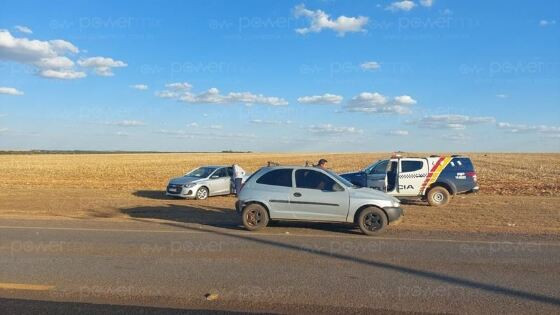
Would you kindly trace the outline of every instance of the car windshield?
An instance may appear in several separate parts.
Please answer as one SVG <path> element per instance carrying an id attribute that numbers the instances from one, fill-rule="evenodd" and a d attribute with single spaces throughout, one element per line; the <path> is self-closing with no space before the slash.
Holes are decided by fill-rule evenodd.
<path id="1" fill-rule="evenodd" d="M 217 169 L 214 167 L 201 167 L 199 168 L 194 170 L 189 173 L 188 172 L 185 176 L 189 177 L 206 178 L 213 172 Z"/>
<path id="2" fill-rule="evenodd" d="M 357 186 L 353 184 L 346 179 L 342 177 L 334 172 L 329 170 L 326 170 L 330 175 L 334 177 L 345 186 L 348 187 L 355 187 Z"/>

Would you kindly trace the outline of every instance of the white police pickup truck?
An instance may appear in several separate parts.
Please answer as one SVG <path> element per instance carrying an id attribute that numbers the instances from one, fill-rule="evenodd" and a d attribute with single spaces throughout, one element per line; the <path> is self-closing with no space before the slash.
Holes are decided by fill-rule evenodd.
<path id="1" fill-rule="evenodd" d="M 399 198 L 420 198 L 429 202 L 433 206 L 443 206 L 449 203 L 450 199 L 456 194 L 477 192 L 479 188 L 475 171 L 470 158 L 456 155 L 448 156 L 413 157 L 403 157 L 399 155 L 394 155 L 390 159 L 378 161 L 357 172 L 340 175 L 358 187 L 368 187 L 380 190 Z"/>

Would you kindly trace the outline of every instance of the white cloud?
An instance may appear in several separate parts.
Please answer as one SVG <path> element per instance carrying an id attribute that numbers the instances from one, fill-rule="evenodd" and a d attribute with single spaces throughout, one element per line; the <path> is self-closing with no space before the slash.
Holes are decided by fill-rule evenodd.
<path id="1" fill-rule="evenodd" d="M 296 100 L 302 104 L 338 104 L 343 100 L 343 96 L 327 93 L 322 95 L 306 96 L 300 97 Z"/>
<path id="2" fill-rule="evenodd" d="M 508 95 L 506 94 L 497 94 L 496 97 L 503 99 L 508 98 Z"/>
<path id="3" fill-rule="evenodd" d="M 195 122 L 194 122 L 187 124 L 187 127 L 195 127 L 193 128 L 199 127 L 199 124 Z"/>
<path id="4" fill-rule="evenodd" d="M 74 56 L 82 51 L 70 42 L 61 39 L 49 40 L 45 41 L 30 39 L 22 37 L 15 37 L 7 30 L 0 29 L 0 59 L 21 63 L 33 66 L 39 76 L 47 78 L 64 79 L 77 79 L 86 77 L 86 73 L 75 68 Z M 78 61 L 79 65 L 85 67 L 92 68 L 96 74 L 104 76 L 109 76 L 113 75 L 112 68 L 126 66 L 126 63 L 103 57 L 93 57 Z"/>
<path id="5" fill-rule="evenodd" d="M 162 98 L 175 99 L 179 97 L 180 95 L 179 93 L 171 91 L 165 90 L 163 91 L 158 91 L 154 94 L 158 97 Z"/>
<path id="6" fill-rule="evenodd" d="M 38 74 L 41 76 L 47 78 L 63 79 L 68 80 L 73 79 L 77 79 L 82 78 L 87 76 L 84 72 L 65 69 L 57 70 L 49 69 L 47 70 L 43 70 Z"/>
<path id="7" fill-rule="evenodd" d="M 406 130 L 392 130 L 388 132 L 387 131 L 387 135 L 392 136 L 408 136 L 409 134 L 410 133 Z"/>
<path id="8" fill-rule="evenodd" d="M 419 1 L 420 5 L 421 5 L 425 7 L 431 7 L 433 5 L 434 1 L 435 0 L 421 0 Z"/>
<path id="9" fill-rule="evenodd" d="M 131 88 L 139 90 L 148 90 L 148 85 L 144 84 L 133 84 L 135 85 L 130 85 Z"/>
<path id="10" fill-rule="evenodd" d="M 551 26 L 556 24 L 556 20 L 543 20 L 545 19 L 541 20 L 540 19 L 539 24 L 542 28 L 543 27 Z"/>
<path id="11" fill-rule="evenodd" d="M 187 82 L 177 82 L 175 83 L 170 83 L 165 85 L 166 88 L 170 90 L 179 91 L 187 91 L 191 89 L 192 87 L 192 85 Z"/>
<path id="12" fill-rule="evenodd" d="M 6 133 L 9 129 L 7 128 L 0 128 L 0 134 Z"/>
<path id="13" fill-rule="evenodd" d="M 125 62 L 106 57 L 97 56 L 79 60 L 78 63 L 80 66 L 93 69 L 94 73 L 101 76 L 114 76 L 113 69 L 114 68 L 126 67 L 127 65 Z"/>
<path id="14" fill-rule="evenodd" d="M 63 40 L 52 40 L 48 41 L 32 40 L 25 38 L 19 38 L 15 37 L 7 30 L 0 30 L 0 58 L 13 61 L 33 64 L 38 62 L 44 58 L 52 58 L 62 56 L 68 53 L 78 53 L 79 49 L 71 43 Z"/>
<path id="15" fill-rule="evenodd" d="M 216 88 L 210 88 L 209 90 L 197 94 L 190 91 L 192 87 L 189 83 L 172 83 L 165 86 L 169 89 L 167 90 L 155 92 L 157 97 L 174 99 L 191 104 L 242 104 L 253 105 L 258 104 L 274 106 L 279 106 L 288 105 L 288 102 L 284 98 L 266 96 L 259 94 L 254 94 L 250 92 L 231 92 L 227 94 L 220 94 L 220 91 Z"/>
<path id="16" fill-rule="evenodd" d="M 254 134 L 234 133 L 229 133 L 231 132 L 224 133 L 209 131 L 196 131 L 174 130 L 167 130 L 163 129 L 155 132 L 158 134 L 161 134 L 171 136 L 177 138 L 186 138 L 193 139 L 191 138 L 212 139 L 226 139 L 233 138 L 237 139 L 241 138 L 250 139 L 255 139 L 258 137 Z"/>
<path id="17" fill-rule="evenodd" d="M 33 33 L 31 29 L 29 27 L 20 25 L 16 25 L 15 27 L 14 25 L 14 29 L 15 29 L 20 32 L 28 34 L 32 34 Z"/>
<path id="18" fill-rule="evenodd" d="M 412 1 L 408 0 L 405 0 L 401 1 L 397 1 L 390 4 L 386 9 L 392 11 L 409 11 L 413 9 L 417 5 Z"/>
<path id="19" fill-rule="evenodd" d="M 401 105 L 413 105 L 417 103 L 418 102 L 411 97 L 412 96 L 407 95 L 403 95 L 401 96 L 396 96 L 394 99 L 396 104 Z"/>
<path id="20" fill-rule="evenodd" d="M 365 62 L 360 65 L 360 67 L 364 70 L 376 70 L 380 68 L 380 64 L 378 62 L 372 61 L 368 61 L 370 62 Z"/>
<path id="21" fill-rule="evenodd" d="M 17 88 L 9 87 L 0 87 L 0 94 L 14 95 L 17 96 L 23 95 L 25 94 L 21 91 L 16 89 Z"/>
<path id="22" fill-rule="evenodd" d="M 445 134 L 441 136 L 442 139 L 455 142 L 464 142 L 471 139 L 471 137 L 463 133 L 457 133 L 455 134 Z"/>
<path id="23" fill-rule="evenodd" d="M 126 137 L 130 136 L 130 134 L 126 132 L 121 131 L 117 131 L 119 132 L 114 133 L 114 135 L 122 137 Z"/>
<path id="24" fill-rule="evenodd" d="M 508 132 L 513 133 L 537 133 L 544 136 L 554 138 L 560 138 L 560 127 L 555 126 L 539 125 L 514 124 L 504 122 L 499 122 L 497 125 L 499 129 L 502 129 Z"/>
<path id="25" fill-rule="evenodd" d="M 448 115 L 436 115 L 426 116 L 416 121 L 409 122 L 415 124 L 422 128 L 441 129 L 446 129 L 463 130 L 467 128 L 467 125 L 474 125 L 479 124 L 494 123 L 495 119 L 492 117 L 474 117 L 463 115 L 446 114 Z"/>
<path id="26" fill-rule="evenodd" d="M 319 125 L 312 125 L 307 128 L 309 132 L 317 134 L 331 134 L 329 135 L 336 134 L 361 134 L 363 131 L 354 127 L 340 127 L 334 126 L 330 124 L 323 124 Z"/>
<path id="27" fill-rule="evenodd" d="M 389 98 L 377 92 L 363 92 L 352 98 L 345 107 L 347 111 L 355 112 L 374 113 L 383 113 L 406 114 L 411 113 L 410 106 L 418 103 L 413 98 L 407 95 L 397 96 L 391 102 Z"/>
<path id="28" fill-rule="evenodd" d="M 339 36 L 343 36 L 348 32 L 365 32 L 364 26 L 368 23 L 368 18 L 363 16 L 353 17 L 340 16 L 333 20 L 328 14 L 321 10 L 317 10 L 313 11 L 305 8 L 305 4 L 300 4 L 295 7 L 294 14 L 297 17 L 306 17 L 310 22 L 310 26 L 296 29 L 296 32 L 300 34 L 305 34 L 313 32 L 316 33 L 320 32 L 324 29 L 329 29 L 335 31 Z"/>
<path id="29" fill-rule="evenodd" d="M 110 125 L 124 127 L 133 127 L 144 126 L 145 124 L 144 122 L 136 120 L 124 120 L 120 121 L 107 123 L 105 124 Z"/>
<path id="30" fill-rule="evenodd" d="M 292 124 L 292 121 L 288 120 L 284 121 L 277 120 L 266 120 L 258 119 L 249 120 L 251 121 L 249 122 L 253 124 L 273 125 L 287 125 Z"/>

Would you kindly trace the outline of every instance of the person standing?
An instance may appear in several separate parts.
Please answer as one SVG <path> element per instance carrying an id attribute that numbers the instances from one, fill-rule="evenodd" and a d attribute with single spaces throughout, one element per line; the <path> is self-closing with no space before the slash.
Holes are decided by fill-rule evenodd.
<path id="1" fill-rule="evenodd" d="M 243 177 L 245 176 L 246 172 L 238 164 L 233 164 L 232 166 L 233 172 L 233 176 L 235 191 L 235 193 L 237 196 L 241 188 Z"/>
<path id="2" fill-rule="evenodd" d="M 325 169 L 327 168 L 327 162 L 329 162 L 325 159 L 321 159 L 317 162 L 319 163 L 315 166 L 323 169 Z"/>

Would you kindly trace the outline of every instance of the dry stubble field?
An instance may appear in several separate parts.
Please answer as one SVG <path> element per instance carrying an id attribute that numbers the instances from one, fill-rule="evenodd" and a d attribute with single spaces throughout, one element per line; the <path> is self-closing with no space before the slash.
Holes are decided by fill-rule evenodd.
<path id="1" fill-rule="evenodd" d="M 132 217 L 158 219 L 207 224 L 237 224 L 238 220 L 233 211 L 234 197 L 217 197 L 204 201 L 177 200 L 165 198 L 163 191 L 169 178 L 179 176 L 191 169 L 204 164 L 231 164 L 235 161 L 250 172 L 257 169 L 268 161 L 300 165 L 307 161 L 316 161 L 322 157 L 329 160 L 329 167 L 338 172 L 349 171 L 359 169 L 378 159 L 385 158 L 390 154 L 377 153 L 305 154 L 244 153 L 179 153 L 173 154 L 82 154 L 0 155 L 0 215 L 7 216 L 123 219 Z M 404 204 L 407 213 L 404 222 L 395 228 L 406 230 L 427 230 L 478 232 L 499 232 L 556 235 L 560 235 L 560 154 L 477 154 L 470 154 L 478 174 L 481 191 L 478 195 L 458 196 L 445 208 L 428 207 L 421 203 Z"/>

